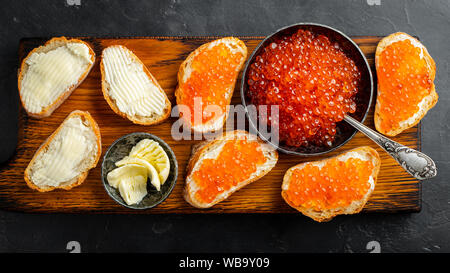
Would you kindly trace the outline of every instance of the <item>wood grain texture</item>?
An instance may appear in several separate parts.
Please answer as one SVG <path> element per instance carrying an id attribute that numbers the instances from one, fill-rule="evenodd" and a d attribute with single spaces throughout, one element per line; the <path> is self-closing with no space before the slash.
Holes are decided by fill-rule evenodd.
<path id="1" fill-rule="evenodd" d="M 171 102 L 175 105 L 174 91 L 177 83 L 176 76 L 180 64 L 193 49 L 217 37 L 158 37 L 144 38 L 81 38 L 91 44 L 97 55 L 96 63 L 87 78 L 72 94 L 50 117 L 40 120 L 29 118 L 21 107 L 19 119 L 19 139 L 15 155 L 0 168 L 0 208 L 17 211 L 53 213 L 138 213 L 142 214 L 165 213 L 298 213 L 284 202 L 281 197 L 281 189 L 282 177 L 287 169 L 302 162 L 324 158 L 325 156 L 306 158 L 290 155 L 280 154 L 279 160 L 276 166 L 268 175 L 236 192 L 228 199 L 209 209 L 197 209 L 190 206 L 182 197 L 186 165 L 190 155 L 191 146 L 199 141 L 190 140 L 174 141 L 170 134 L 172 124 L 177 118 L 170 118 L 161 124 L 153 126 L 134 125 L 129 120 L 121 118 L 111 110 L 102 95 L 99 66 L 99 57 L 103 48 L 115 44 L 125 45 L 139 57 L 158 81 L 167 94 Z M 80 186 L 69 191 L 59 190 L 46 193 L 39 193 L 28 188 L 23 178 L 24 171 L 36 150 L 47 137 L 54 131 L 69 113 L 75 109 L 89 111 L 101 128 L 103 155 L 112 142 L 124 134 L 139 131 L 152 133 L 166 141 L 174 150 L 179 166 L 178 181 L 172 193 L 166 201 L 152 209 L 142 211 L 127 209 L 114 202 L 106 193 L 102 184 L 100 174 L 101 159 L 97 167 L 90 171 L 86 181 Z M 411 177 L 386 153 L 379 148 L 361 133 L 357 133 L 353 139 L 341 148 L 327 155 L 332 156 L 349 149 L 368 144 L 380 153 L 382 163 L 377 185 L 373 194 L 363 211 L 368 212 L 380 212 L 421 211 L 421 186 L 416 179 Z M 363 50 L 374 70 L 374 54 L 377 44 L 381 37 L 353 37 L 353 39 Z M 420 125 L 407 130 L 393 139 L 403 144 L 420 150 Z M 47 39 L 37 38 L 22 39 L 19 48 L 19 62 L 34 48 L 44 43 Z M 263 37 L 241 37 L 248 47 L 250 54 Z M 239 79 L 231 104 L 240 104 L 239 87 Z M 373 105 L 365 123 L 369 127 L 373 128 Z"/>

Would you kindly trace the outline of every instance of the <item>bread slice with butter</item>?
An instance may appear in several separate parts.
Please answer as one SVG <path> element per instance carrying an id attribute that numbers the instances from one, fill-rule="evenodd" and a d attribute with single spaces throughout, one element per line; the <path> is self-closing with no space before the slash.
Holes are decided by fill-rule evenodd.
<path id="1" fill-rule="evenodd" d="M 133 52 L 124 46 L 120 45 L 114 45 L 103 49 L 100 67 L 102 78 L 102 92 L 107 102 L 113 111 L 120 116 L 128 119 L 134 123 L 144 125 L 151 125 L 159 123 L 163 121 L 169 117 L 171 110 L 171 104 L 166 94 L 157 81 L 145 66 Z"/>
<path id="2" fill-rule="evenodd" d="M 90 46 L 86 42 L 76 39 L 67 39 L 64 37 L 58 37 L 50 40 L 43 45 L 32 50 L 23 60 L 18 75 L 18 86 L 19 94 L 23 107 L 29 115 L 35 118 L 42 118 L 50 116 L 54 110 L 58 108 L 83 81 L 86 77 L 93 66 L 95 59 L 95 53 Z"/>
<path id="3" fill-rule="evenodd" d="M 57 129 L 52 133 L 36 152 L 25 171 L 24 178 L 27 184 L 30 188 L 41 192 L 45 192 L 57 189 L 63 189 L 68 190 L 83 183 L 87 176 L 90 169 L 94 168 L 98 163 L 101 153 L 101 141 L 100 130 L 96 122 L 88 112 L 76 110 L 70 113 Z"/>

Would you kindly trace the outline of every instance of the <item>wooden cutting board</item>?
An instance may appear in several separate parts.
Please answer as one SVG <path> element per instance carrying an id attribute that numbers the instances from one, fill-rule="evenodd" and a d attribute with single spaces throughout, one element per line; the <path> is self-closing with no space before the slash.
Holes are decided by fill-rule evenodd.
<path id="1" fill-rule="evenodd" d="M 101 90 L 99 63 L 102 49 L 112 44 L 122 44 L 129 48 L 140 58 L 167 93 L 170 100 L 175 105 L 174 91 L 177 83 L 176 75 L 180 64 L 190 53 L 202 44 L 210 41 L 218 37 L 149 37 L 147 38 L 84 38 L 94 49 L 97 55 L 96 63 L 87 78 L 72 94 L 50 117 L 40 120 L 28 117 L 21 107 L 19 118 L 18 142 L 15 156 L 0 167 L 0 208 L 17 211 L 55 213 L 139 213 L 143 214 L 162 213 L 297 213 L 282 200 L 280 193 L 282 178 L 288 168 L 304 161 L 321 159 L 325 156 L 306 158 L 290 155 L 280 154 L 279 160 L 276 166 L 269 174 L 235 193 L 228 199 L 209 209 L 200 210 L 192 207 L 181 198 L 184 185 L 185 169 L 190 154 L 191 146 L 198 141 L 174 141 L 170 134 L 172 124 L 177 118 L 170 118 L 160 125 L 152 126 L 140 126 L 118 116 L 112 111 L 104 99 Z M 178 181 L 169 198 L 155 208 L 142 211 L 127 209 L 114 202 L 104 190 L 100 172 L 101 161 L 89 174 L 86 181 L 80 186 L 68 191 L 60 190 L 44 193 L 33 191 L 27 187 L 23 178 L 24 171 L 36 150 L 47 137 L 54 131 L 68 114 L 75 109 L 89 111 L 98 123 L 101 129 L 103 155 L 112 142 L 124 134 L 139 131 L 147 132 L 157 135 L 169 144 L 174 151 L 179 165 Z M 390 156 L 379 148 L 361 133 L 357 133 L 353 139 L 341 148 L 327 155 L 331 156 L 361 145 L 368 145 L 377 149 L 382 159 L 382 165 L 375 190 L 363 212 L 380 212 L 421 211 L 421 184 L 415 179 L 409 176 Z M 380 37 L 365 36 L 352 38 L 361 47 L 374 71 L 374 53 Z M 420 127 L 415 126 L 392 139 L 420 151 Z M 46 39 L 40 38 L 28 38 L 20 40 L 19 53 L 19 63 L 33 48 L 45 43 Z M 251 53 L 263 37 L 241 37 Z M 365 124 L 374 129 L 373 119 L 374 104 Z M 241 104 L 237 82 L 232 104 Z"/>

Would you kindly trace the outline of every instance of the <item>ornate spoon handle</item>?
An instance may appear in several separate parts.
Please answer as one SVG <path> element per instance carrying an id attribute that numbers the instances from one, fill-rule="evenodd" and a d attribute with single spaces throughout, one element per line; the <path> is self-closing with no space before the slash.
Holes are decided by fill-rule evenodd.
<path id="1" fill-rule="evenodd" d="M 351 117 L 346 115 L 344 119 L 347 122 L 371 139 L 375 142 L 387 152 L 411 175 L 420 180 L 428 179 L 437 175 L 437 169 L 435 163 L 430 157 L 416 150 L 407 147 L 389 139 L 362 124 Z"/>

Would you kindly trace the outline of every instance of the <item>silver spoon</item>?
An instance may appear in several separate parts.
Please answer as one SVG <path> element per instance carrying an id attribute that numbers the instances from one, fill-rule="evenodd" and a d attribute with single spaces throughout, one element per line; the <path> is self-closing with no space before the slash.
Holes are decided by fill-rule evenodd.
<path id="1" fill-rule="evenodd" d="M 437 169 L 433 160 L 428 156 L 416 150 L 412 149 L 393 141 L 369 128 L 351 117 L 345 114 L 344 120 L 375 142 L 388 153 L 410 174 L 414 177 L 420 180 L 423 180 L 431 178 L 437 175 Z"/>

